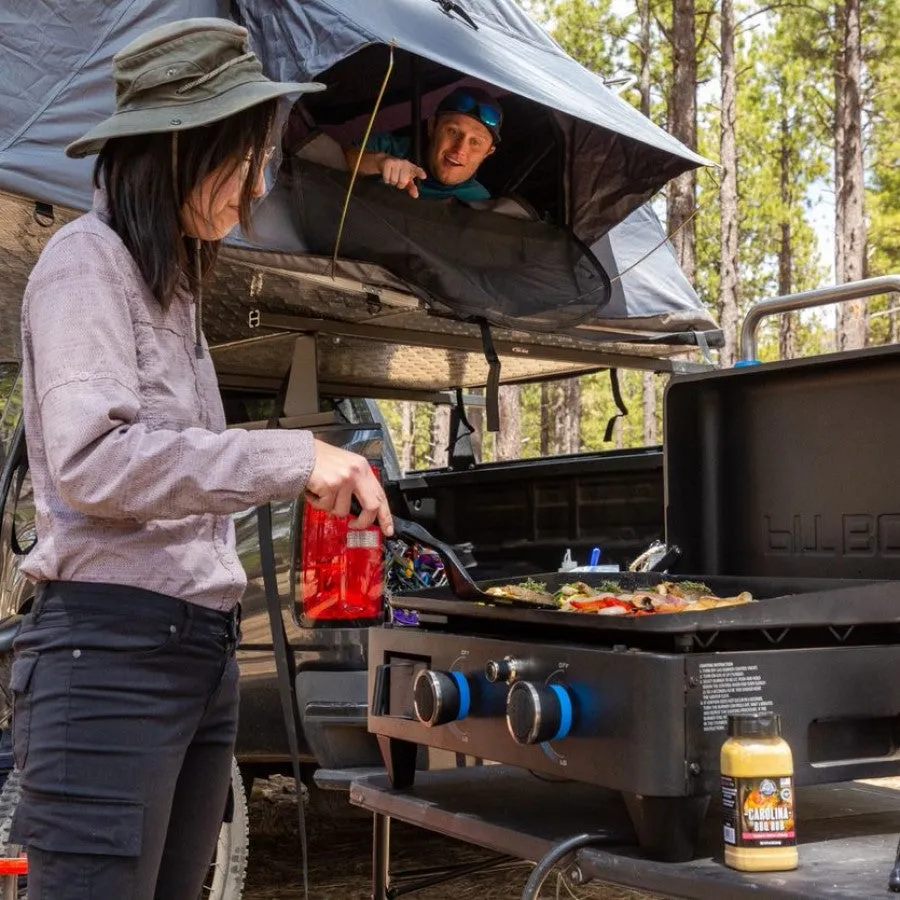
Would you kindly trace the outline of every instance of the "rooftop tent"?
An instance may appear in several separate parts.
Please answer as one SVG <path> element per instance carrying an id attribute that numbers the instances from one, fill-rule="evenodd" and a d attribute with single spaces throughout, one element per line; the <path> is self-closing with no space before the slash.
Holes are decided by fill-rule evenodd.
<path id="1" fill-rule="evenodd" d="M 330 0 L 114 0 L 90 5 L 90 16 L 64 0 L 6 0 L 0 13 L 0 273 L 2 295 L 20 297 L 29 268 L 54 229 L 91 203 L 91 160 L 68 160 L 63 147 L 112 111 L 111 55 L 156 24 L 192 16 L 230 16 L 244 23 L 271 76 L 325 80 L 330 90 L 309 100 L 303 112 L 318 131 L 336 142 L 350 138 L 364 127 L 387 64 L 390 42 L 397 61 L 377 127 L 410 121 L 411 95 L 420 96 L 423 117 L 450 86 L 467 78 L 490 85 L 501 98 L 506 116 L 502 152 L 523 163 L 514 174 L 498 152 L 483 176 L 501 192 L 519 177 L 518 193 L 539 211 L 538 220 L 522 224 L 522 234 L 496 216 L 470 210 L 436 211 L 428 228 L 441 229 L 444 217 L 463 216 L 473 227 L 468 242 L 477 250 L 478 227 L 508 233 L 507 252 L 531 237 L 529 257 L 550 260 L 547 269 L 510 266 L 508 277 L 488 279 L 484 291 L 518 293 L 523 283 L 537 285 L 544 302 L 567 291 L 577 302 L 584 283 L 613 278 L 589 319 L 579 314 L 535 338 L 543 322 L 515 315 L 495 332 L 506 381 L 594 370 L 633 358 L 639 366 L 666 368 L 667 358 L 698 329 L 716 335 L 715 326 L 681 275 L 655 277 L 634 293 L 654 265 L 673 265 L 661 230 L 632 230 L 641 251 L 616 249 L 622 222 L 673 175 L 704 162 L 605 88 L 600 80 L 573 61 L 510 0 L 461 0 L 449 16 L 436 0 Z M 484 357 L 466 342 L 478 333 L 463 305 L 479 302 L 464 281 L 458 308 L 446 304 L 432 266 L 392 269 L 388 260 L 352 255 L 346 243 L 333 271 L 328 233 L 308 236 L 298 229 L 297 182 L 284 178 L 260 209 L 259 226 L 252 238 L 236 234 L 227 241 L 209 298 L 206 328 L 221 373 L 274 378 L 290 361 L 290 343 L 282 333 L 265 334 L 248 326 L 248 311 L 299 316 L 317 334 L 357 328 L 355 334 L 322 337 L 321 376 L 336 389 L 368 389 L 383 376 L 382 388 L 427 391 L 486 383 Z M 336 174 L 291 157 L 286 170 L 319 190 L 334 190 Z M 383 359 L 397 363 L 361 373 L 351 357 L 365 340 L 368 355 L 378 334 Z M 364 195 L 356 185 L 347 236 L 360 228 L 360 243 L 368 241 L 357 203 Z M 426 335 L 442 346 L 398 350 L 409 336 Z M 640 258 L 658 242 L 664 245 L 619 280 L 624 258 Z M 15 350 L 16 330 L 0 329 L 0 351 Z M 335 208 L 307 218 L 332 228 Z M 543 141 L 550 149 L 529 160 L 527 149 Z M 453 259 L 444 268 L 448 283 L 458 276 Z M 323 242 L 313 251 L 311 237 Z"/>
<path id="2" fill-rule="evenodd" d="M 529 144 L 541 139 L 540 129 L 554 129 L 562 138 L 565 201 L 561 217 L 588 245 L 650 197 L 672 177 L 706 162 L 605 87 L 603 80 L 574 61 L 512 0 L 462 0 L 451 5 L 439 0 L 395 0 L 367 3 L 344 0 L 235 0 L 238 16 L 252 33 L 271 77 L 287 80 L 323 80 L 330 90 L 306 102 L 311 113 L 327 124 L 340 124 L 371 110 L 375 86 L 381 83 L 387 64 L 387 46 L 394 46 L 420 65 L 399 65 L 389 81 L 386 108 L 409 100 L 415 78 L 426 96 L 466 76 L 482 81 L 518 104 L 524 100 L 526 120 L 518 127 L 505 118 L 504 135 L 517 132 Z M 540 128 L 532 127 L 535 108 L 551 116 Z"/>
<path id="3" fill-rule="evenodd" d="M 112 112 L 114 101 L 111 78 L 112 55 L 145 31 L 169 21 L 196 16 L 229 17 L 229 0 L 106 0 L 102 3 L 73 3 L 68 0 L 2 0 L 0 14 L 0 191 L 77 210 L 90 209 L 92 160 L 71 160 L 64 156 L 64 147 Z"/>

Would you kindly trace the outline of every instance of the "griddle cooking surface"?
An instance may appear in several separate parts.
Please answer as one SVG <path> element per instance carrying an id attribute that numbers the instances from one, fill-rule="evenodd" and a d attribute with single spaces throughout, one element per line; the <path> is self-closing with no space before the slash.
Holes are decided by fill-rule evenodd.
<path id="1" fill-rule="evenodd" d="M 496 620 L 556 628 L 635 634 L 689 634 L 706 632 L 834 626 L 838 628 L 868 624 L 900 624 L 900 581 L 865 582 L 850 580 L 681 576 L 676 578 L 652 573 L 599 576 L 580 573 L 552 573 L 530 577 L 535 581 L 544 582 L 551 593 L 563 584 L 581 580 L 593 587 L 608 582 L 617 582 L 625 592 L 652 588 L 663 581 L 699 581 L 709 586 L 715 596 L 730 597 L 748 590 L 758 602 L 697 612 L 658 614 L 637 617 L 613 616 L 504 606 L 499 598 L 496 606 L 458 600 L 447 587 L 393 596 L 391 603 L 395 608 L 445 616 L 454 620 Z M 482 589 L 517 583 L 515 579 L 502 579 L 478 583 Z"/>

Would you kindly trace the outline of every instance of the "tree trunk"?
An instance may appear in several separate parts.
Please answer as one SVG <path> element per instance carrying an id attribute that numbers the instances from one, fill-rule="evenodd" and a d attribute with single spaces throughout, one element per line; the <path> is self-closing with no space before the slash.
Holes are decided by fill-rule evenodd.
<path id="1" fill-rule="evenodd" d="M 545 457 L 551 454 L 552 434 L 552 424 L 550 410 L 552 399 L 552 386 L 547 382 L 541 382 L 541 392 L 540 409 L 541 413 L 540 422 L 540 456 Z"/>
<path id="2" fill-rule="evenodd" d="M 516 385 L 504 385 L 499 388 L 499 408 L 501 431 L 496 435 L 496 460 L 514 460 L 520 458 L 522 443 L 520 387 Z"/>
<path id="3" fill-rule="evenodd" d="M 564 413 L 561 423 L 562 431 L 559 442 L 561 453 L 575 454 L 581 452 L 581 383 L 579 377 L 568 378 L 561 386 L 563 395 Z"/>
<path id="4" fill-rule="evenodd" d="M 642 379 L 643 409 L 643 442 L 646 447 L 658 444 L 656 374 L 650 371 L 644 371 Z"/>
<path id="5" fill-rule="evenodd" d="M 448 465 L 448 450 L 450 438 L 450 406 L 445 404 L 434 407 L 431 432 L 431 466 L 435 468 L 442 468 Z"/>
<path id="6" fill-rule="evenodd" d="M 668 109 L 669 131 L 691 149 L 697 148 L 697 117 L 696 98 L 697 72 L 695 0 L 674 0 L 672 36 L 673 42 L 673 79 Z M 694 283 L 696 271 L 695 236 L 695 223 L 692 217 L 695 206 L 696 175 L 692 169 L 669 182 L 667 226 L 678 261 L 690 282 Z"/>
<path id="7" fill-rule="evenodd" d="M 790 149 L 790 124 L 788 120 L 787 110 L 783 106 L 780 127 L 781 150 L 780 155 L 780 191 L 782 220 L 780 230 L 778 293 L 782 297 L 793 292 L 793 271 L 791 214 L 792 206 Z M 789 312 L 782 315 L 779 326 L 779 355 L 781 359 L 792 359 L 795 354 L 795 341 L 796 313 Z M 782 104 L 787 100 L 782 96 Z"/>
<path id="8" fill-rule="evenodd" d="M 401 436 L 400 459 L 401 467 L 404 473 L 412 471 L 413 467 L 413 442 L 414 438 L 413 415 L 413 404 L 409 401 L 404 401 L 400 403 L 401 421 Z"/>
<path id="9" fill-rule="evenodd" d="M 835 139 L 836 171 L 836 269 L 838 283 L 858 280 L 864 277 L 866 232 L 864 206 L 864 166 L 862 136 L 862 105 L 861 101 L 862 51 L 860 0 L 846 0 L 838 6 L 838 18 L 843 27 L 837 33 L 843 35 L 841 61 L 836 73 L 836 116 Z M 858 300 L 840 305 L 838 316 L 838 350 L 858 349 L 865 346 L 867 329 L 865 300 Z"/>
<path id="10" fill-rule="evenodd" d="M 651 17 L 650 0 L 638 0 L 638 13 L 640 24 L 639 49 L 641 61 L 639 79 L 639 85 L 642 113 L 649 118 L 651 109 Z M 643 375 L 642 382 L 643 414 L 643 429 L 644 445 L 649 446 L 657 443 L 657 426 L 656 407 L 657 403 L 656 380 L 654 373 L 646 370 Z"/>
<path id="11" fill-rule="evenodd" d="M 564 386 L 558 382 L 554 382 L 550 387 L 549 395 L 550 401 L 548 406 L 549 426 L 549 442 L 548 455 L 556 456 L 564 452 L 564 426 L 566 415 L 565 391 Z"/>
<path id="12" fill-rule="evenodd" d="M 640 107 L 643 115 L 650 119 L 651 105 L 651 54 L 652 50 L 651 37 L 651 17 L 650 0 L 637 0 L 637 8 L 640 25 L 639 47 L 640 59 L 639 88 L 641 103 Z"/>
<path id="13" fill-rule="evenodd" d="M 738 267 L 738 254 L 739 242 L 736 123 L 736 75 L 733 0 L 721 0 L 721 98 L 720 163 L 722 167 L 720 191 L 721 226 L 720 297 L 720 326 L 723 332 L 725 343 L 719 354 L 720 362 L 729 367 L 734 365 L 738 356 L 739 298 Z"/>

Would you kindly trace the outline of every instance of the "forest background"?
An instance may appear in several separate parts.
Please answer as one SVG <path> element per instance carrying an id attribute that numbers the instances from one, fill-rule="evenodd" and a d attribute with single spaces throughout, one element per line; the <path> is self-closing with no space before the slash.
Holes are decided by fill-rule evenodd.
<path id="1" fill-rule="evenodd" d="M 738 329 L 748 306 L 762 299 L 900 270 L 900 0 L 775 0 L 769 3 L 740 0 L 520 0 L 568 52 L 666 130 L 720 166 L 675 178 L 656 202 L 683 270 L 724 331 L 726 344 L 717 354 L 719 365 L 731 366 L 737 357 Z M 542 384 L 501 387 L 501 433 L 483 436 L 479 407 L 469 407 L 477 453 L 484 462 L 655 445 L 660 442 L 664 374 L 620 370 L 621 391 L 630 415 L 618 418 L 610 442 L 604 440 L 607 423 L 616 411 L 607 373 Z M 767 361 L 900 341 L 900 298 L 889 296 L 770 319 L 760 332 L 760 357 Z M 446 466 L 449 437 L 449 407 L 414 402 L 383 402 L 382 407 L 405 471 Z"/>

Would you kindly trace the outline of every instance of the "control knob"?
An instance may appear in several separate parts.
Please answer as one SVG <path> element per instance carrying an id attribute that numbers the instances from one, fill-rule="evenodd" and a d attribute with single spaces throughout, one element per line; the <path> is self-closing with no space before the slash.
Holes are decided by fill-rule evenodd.
<path id="1" fill-rule="evenodd" d="M 507 724 L 510 734 L 517 743 L 525 745 L 564 739 L 571 731 L 574 715 L 572 699 L 568 689 L 559 684 L 539 685 L 520 680 L 511 687 L 507 696 L 506 713 Z"/>
<path id="2" fill-rule="evenodd" d="M 441 725 L 464 719 L 469 713 L 471 702 L 471 691 L 467 678 L 461 672 L 441 672 L 428 669 L 421 669 L 416 676 L 413 687 L 414 711 L 419 721 L 430 727 Z"/>
<path id="3" fill-rule="evenodd" d="M 485 676 L 488 681 L 492 683 L 505 682 L 510 683 L 515 681 L 517 673 L 517 661 L 508 656 L 500 660 L 489 660 L 485 666 Z"/>

